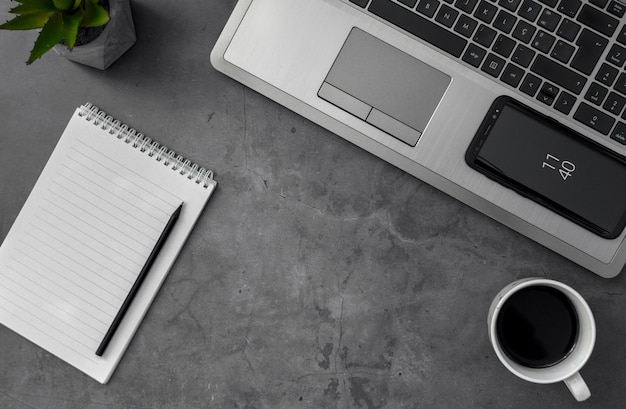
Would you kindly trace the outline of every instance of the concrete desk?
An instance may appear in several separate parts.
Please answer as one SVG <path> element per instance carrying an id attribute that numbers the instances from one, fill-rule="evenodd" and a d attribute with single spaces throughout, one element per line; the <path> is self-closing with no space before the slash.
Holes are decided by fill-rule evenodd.
<path id="1" fill-rule="evenodd" d="M 75 108 L 88 101 L 163 144 L 214 170 L 219 184 L 110 382 L 104 386 L 4 327 L 0 327 L 0 407 L 4 409 L 254 408 L 281 409 L 314 408 L 498 408 L 623 408 L 626 400 L 626 276 L 603 280 L 215 71 L 208 60 L 210 51 L 236 0 L 175 1 L 133 0 L 133 8 L 138 42 L 105 72 L 82 66 L 50 52 L 30 66 L 24 64 L 37 33 L 0 31 L 0 239 L 4 239 Z M 543 386 L 527 383 L 513 376 L 499 363 L 488 340 L 486 318 L 491 299 L 506 283 L 528 276 L 545 276 L 570 284 L 585 296 L 596 316 L 598 335 L 595 351 L 582 373 L 592 392 L 591 399 L 578 405 L 563 384 Z M 8 20 L 9 1 L 0 4 L 0 20 Z"/>

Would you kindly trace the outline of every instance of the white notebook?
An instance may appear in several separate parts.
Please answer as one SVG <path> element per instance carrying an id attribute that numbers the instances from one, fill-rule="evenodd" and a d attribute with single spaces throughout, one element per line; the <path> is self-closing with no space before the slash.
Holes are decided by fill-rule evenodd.
<path id="1" fill-rule="evenodd" d="M 76 110 L 27 200 L 0 248 L 0 322 L 11 329 L 102 383 L 108 381 L 194 225 L 216 186 L 212 172 L 189 161 L 107 115 L 96 107 L 86 104 Z M 102 357 L 96 356 L 95 352 L 174 211 L 182 203 L 182 211 Z"/>

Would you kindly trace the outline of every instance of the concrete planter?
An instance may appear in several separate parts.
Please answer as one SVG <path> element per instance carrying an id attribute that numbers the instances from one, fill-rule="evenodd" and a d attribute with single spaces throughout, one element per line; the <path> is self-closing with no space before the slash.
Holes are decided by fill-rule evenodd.
<path id="1" fill-rule="evenodd" d="M 109 16 L 110 18 L 103 31 L 96 39 L 86 44 L 74 47 L 71 51 L 64 45 L 58 44 L 53 48 L 57 53 L 72 61 L 103 70 L 107 68 L 129 49 L 136 41 L 135 31 L 130 4 L 130 0 L 109 0 Z"/>

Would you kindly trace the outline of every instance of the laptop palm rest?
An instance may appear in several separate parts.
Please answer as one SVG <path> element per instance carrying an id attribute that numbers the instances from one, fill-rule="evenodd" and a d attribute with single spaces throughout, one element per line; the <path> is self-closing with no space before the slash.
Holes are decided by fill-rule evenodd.
<path id="1" fill-rule="evenodd" d="M 318 92 L 318 96 L 387 133 L 410 145 L 415 146 L 450 83 L 451 78 L 445 74 L 373 36 L 357 28 L 353 28 L 338 55 Z"/>

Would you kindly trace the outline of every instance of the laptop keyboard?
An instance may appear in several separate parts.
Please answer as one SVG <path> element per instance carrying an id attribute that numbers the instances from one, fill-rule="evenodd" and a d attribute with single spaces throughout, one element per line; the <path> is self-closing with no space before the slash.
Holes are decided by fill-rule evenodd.
<path id="1" fill-rule="evenodd" d="M 481 72 L 562 113 L 598 132 L 626 146 L 626 72 L 623 68 L 626 61 L 626 26 L 620 21 L 626 12 L 626 4 L 613 0 L 350 0 L 348 1 L 419 38 Z"/>

